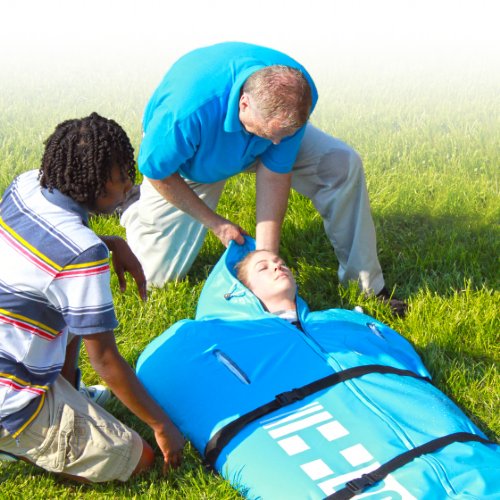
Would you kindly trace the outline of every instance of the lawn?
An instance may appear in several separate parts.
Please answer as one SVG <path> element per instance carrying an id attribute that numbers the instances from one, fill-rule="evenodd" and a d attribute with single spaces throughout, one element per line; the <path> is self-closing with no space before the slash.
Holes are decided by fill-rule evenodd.
<path id="1" fill-rule="evenodd" d="M 313 123 L 356 147 L 363 158 L 378 239 L 379 253 L 387 284 L 409 303 L 409 314 L 403 319 L 394 318 L 386 307 L 360 295 L 355 287 L 340 287 L 336 274 L 337 262 L 323 231 L 321 220 L 308 200 L 292 192 L 282 235 L 282 253 L 297 276 L 300 292 L 313 309 L 362 305 L 364 310 L 389 324 L 412 342 L 432 374 L 436 385 L 455 401 L 492 440 L 500 437 L 499 372 L 499 313 L 500 199 L 499 195 L 500 131 L 499 76 L 480 71 L 421 72 L 415 67 L 409 72 L 382 70 L 376 73 L 352 69 L 317 77 L 321 100 L 312 118 Z M 0 193 L 18 172 L 38 167 L 44 140 L 60 121 L 96 111 L 117 120 L 127 131 L 137 152 L 141 135 L 140 119 L 145 102 L 161 75 L 100 74 L 81 77 L 61 75 L 17 79 L 15 75 L 2 80 L 0 98 Z M 225 481 L 206 472 L 195 450 L 188 446 L 183 467 L 163 478 L 159 468 L 129 483 L 91 486 L 73 485 L 25 464 L 0 464 L 0 498 L 129 498 L 228 499 L 240 497 Z M 176 321 L 194 315 L 197 299 L 208 274 L 224 249 L 213 235 L 209 235 L 188 278 L 152 291 L 146 304 L 141 303 L 131 281 L 122 295 L 115 276 L 111 278 L 119 324 L 116 334 L 120 351 L 133 366 L 146 344 Z M 218 212 L 254 232 L 254 178 L 249 174 L 228 181 Z M 107 408 L 152 442 L 152 433 L 115 400 Z M 102 234 L 125 234 L 116 217 L 92 219 L 93 230 Z M 82 369 L 86 384 L 99 382 L 83 354 Z"/>

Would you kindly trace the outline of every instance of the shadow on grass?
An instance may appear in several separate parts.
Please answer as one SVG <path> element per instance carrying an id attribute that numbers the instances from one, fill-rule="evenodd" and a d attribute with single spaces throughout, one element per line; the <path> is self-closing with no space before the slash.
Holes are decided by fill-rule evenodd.
<path id="1" fill-rule="evenodd" d="M 190 271 L 189 276 L 192 281 L 198 282 L 206 280 L 212 269 L 214 267 L 225 250 L 222 243 L 211 241 L 210 240 L 205 242 Z"/>
<path id="2" fill-rule="evenodd" d="M 487 288 L 498 289 L 497 257 L 500 253 L 500 227 L 477 222 L 476 218 L 451 216 L 436 217 L 423 214 L 403 215 L 399 213 L 375 217 L 379 256 L 387 287 L 391 290 L 395 287 L 395 296 L 406 300 L 420 290 L 427 289 L 445 297 L 456 291 L 464 288 L 465 283 L 469 283 L 472 289 Z M 306 225 L 296 226 L 285 220 L 281 242 L 281 253 L 296 275 L 302 294 L 314 309 L 346 305 L 345 294 L 339 291 L 337 275 L 338 262 L 324 231 L 321 219 L 315 216 Z M 204 281 L 224 251 L 223 246 L 213 238 L 208 238 L 189 274 L 192 283 Z"/>
<path id="3" fill-rule="evenodd" d="M 376 217 L 376 225 L 379 257 L 386 281 L 389 289 L 396 285 L 399 297 L 406 298 L 420 290 L 426 288 L 441 295 L 447 295 L 453 291 L 462 289 L 467 281 L 473 288 L 478 289 L 483 287 L 499 289 L 499 281 L 497 257 L 500 253 L 500 227 L 479 223 L 474 218 L 449 216 L 435 217 L 428 215 L 415 214 L 410 216 L 395 214 Z M 323 229 L 322 221 L 317 217 L 306 227 L 296 227 L 285 224 L 282 239 L 282 250 L 284 258 L 293 264 L 301 260 L 318 269 L 324 268 L 323 272 L 328 279 L 332 279 L 332 270 L 335 275 L 338 263 Z"/>
<path id="4" fill-rule="evenodd" d="M 484 418 L 474 408 L 487 380 L 493 378 L 494 368 L 498 364 L 498 360 L 493 356 L 483 352 L 477 353 L 470 350 L 464 351 L 461 346 L 451 343 L 430 342 L 426 345 L 418 349 L 419 353 L 432 376 L 434 385 L 440 389 L 458 405 L 467 415 L 491 440 L 498 441 L 500 437 Z M 467 387 L 467 391 L 459 391 L 460 400 L 450 395 L 457 394 L 457 387 Z"/>
<path id="5" fill-rule="evenodd" d="M 416 214 L 409 216 L 396 214 L 380 217 L 376 219 L 379 253 L 381 264 L 388 281 L 398 283 L 407 295 L 425 287 L 441 295 L 447 295 L 452 290 L 461 290 L 466 282 L 470 282 L 472 288 L 477 289 L 484 287 L 498 289 L 499 282 L 497 257 L 500 251 L 500 227 L 478 222 L 478 218 L 450 216 L 435 217 L 430 215 Z"/>

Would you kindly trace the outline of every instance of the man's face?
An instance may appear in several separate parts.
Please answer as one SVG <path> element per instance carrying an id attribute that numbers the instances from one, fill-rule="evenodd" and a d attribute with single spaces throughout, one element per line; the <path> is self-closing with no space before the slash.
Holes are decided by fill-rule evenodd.
<path id="1" fill-rule="evenodd" d="M 240 98 L 239 115 L 240 121 L 247 132 L 271 141 L 275 145 L 279 144 L 284 138 L 292 135 L 299 129 L 295 128 L 287 128 L 282 126 L 282 119 L 276 118 L 265 120 L 261 115 L 250 97 L 244 92 Z"/>
<path id="2" fill-rule="evenodd" d="M 125 200 L 126 193 L 132 188 L 133 184 L 131 180 L 128 176 L 124 176 L 118 166 L 113 166 L 110 179 L 105 183 L 105 193 L 101 194 L 95 201 L 94 206 L 90 207 L 91 211 L 100 214 L 111 214 L 115 210 L 117 206 Z"/>
<path id="3" fill-rule="evenodd" d="M 260 299 L 265 302 L 271 299 L 284 298 L 294 300 L 296 291 L 296 282 L 291 272 L 280 257 L 274 253 L 269 251 L 260 251 L 253 254 L 247 264 L 247 274 L 248 288 Z"/>

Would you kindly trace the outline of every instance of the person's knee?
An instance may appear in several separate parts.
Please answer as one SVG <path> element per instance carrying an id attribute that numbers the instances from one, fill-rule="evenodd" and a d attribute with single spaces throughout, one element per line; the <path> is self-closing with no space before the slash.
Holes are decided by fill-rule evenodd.
<path id="1" fill-rule="evenodd" d="M 152 468 L 154 464 L 155 459 L 154 452 L 151 446 L 147 442 L 143 440 L 143 450 L 140 458 L 138 463 L 136 467 L 132 473 L 132 477 L 148 470 Z"/>
<path id="2" fill-rule="evenodd" d="M 348 157 L 351 174 L 356 176 L 363 175 L 363 165 L 362 160 L 358 152 L 351 148 L 348 151 Z"/>
<path id="3" fill-rule="evenodd" d="M 325 183 L 334 189 L 340 188 L 347 183 L 357 182 L 364 177 L 362 161 L 358 153 L 353 148 L 337 149 L 323 155 L 318 166 L 318 173 Z"/>

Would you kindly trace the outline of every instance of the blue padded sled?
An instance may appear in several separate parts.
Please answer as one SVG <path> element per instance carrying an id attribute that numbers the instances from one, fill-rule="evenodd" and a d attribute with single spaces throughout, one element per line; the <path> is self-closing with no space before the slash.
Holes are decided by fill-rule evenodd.
<path id="1" fill-rule="evenodd" d="M 431 384 L 429 374 L 415 350 L 402 336 L 372 317 L 356 312 L 338 309 L 310 312 L 304 301 L 297 296 L 298 313 L 302 330 L 265 311 L 254 295 L 234 277 L 234 264 L 255 246 L 248 237 L 244 246 L 231 244 L 212 271 L 201 294 L 195 320 L 179 321 L 149 344 L 138 360 L 137 371 L 139 378 L 184 434 L 215 468 L 248 498 L 281 499 L 363 498 L 394 499 L 499 498 L 500 458 L 498 446 L 488 442 L 483 434 L 450 399 Z"/>

